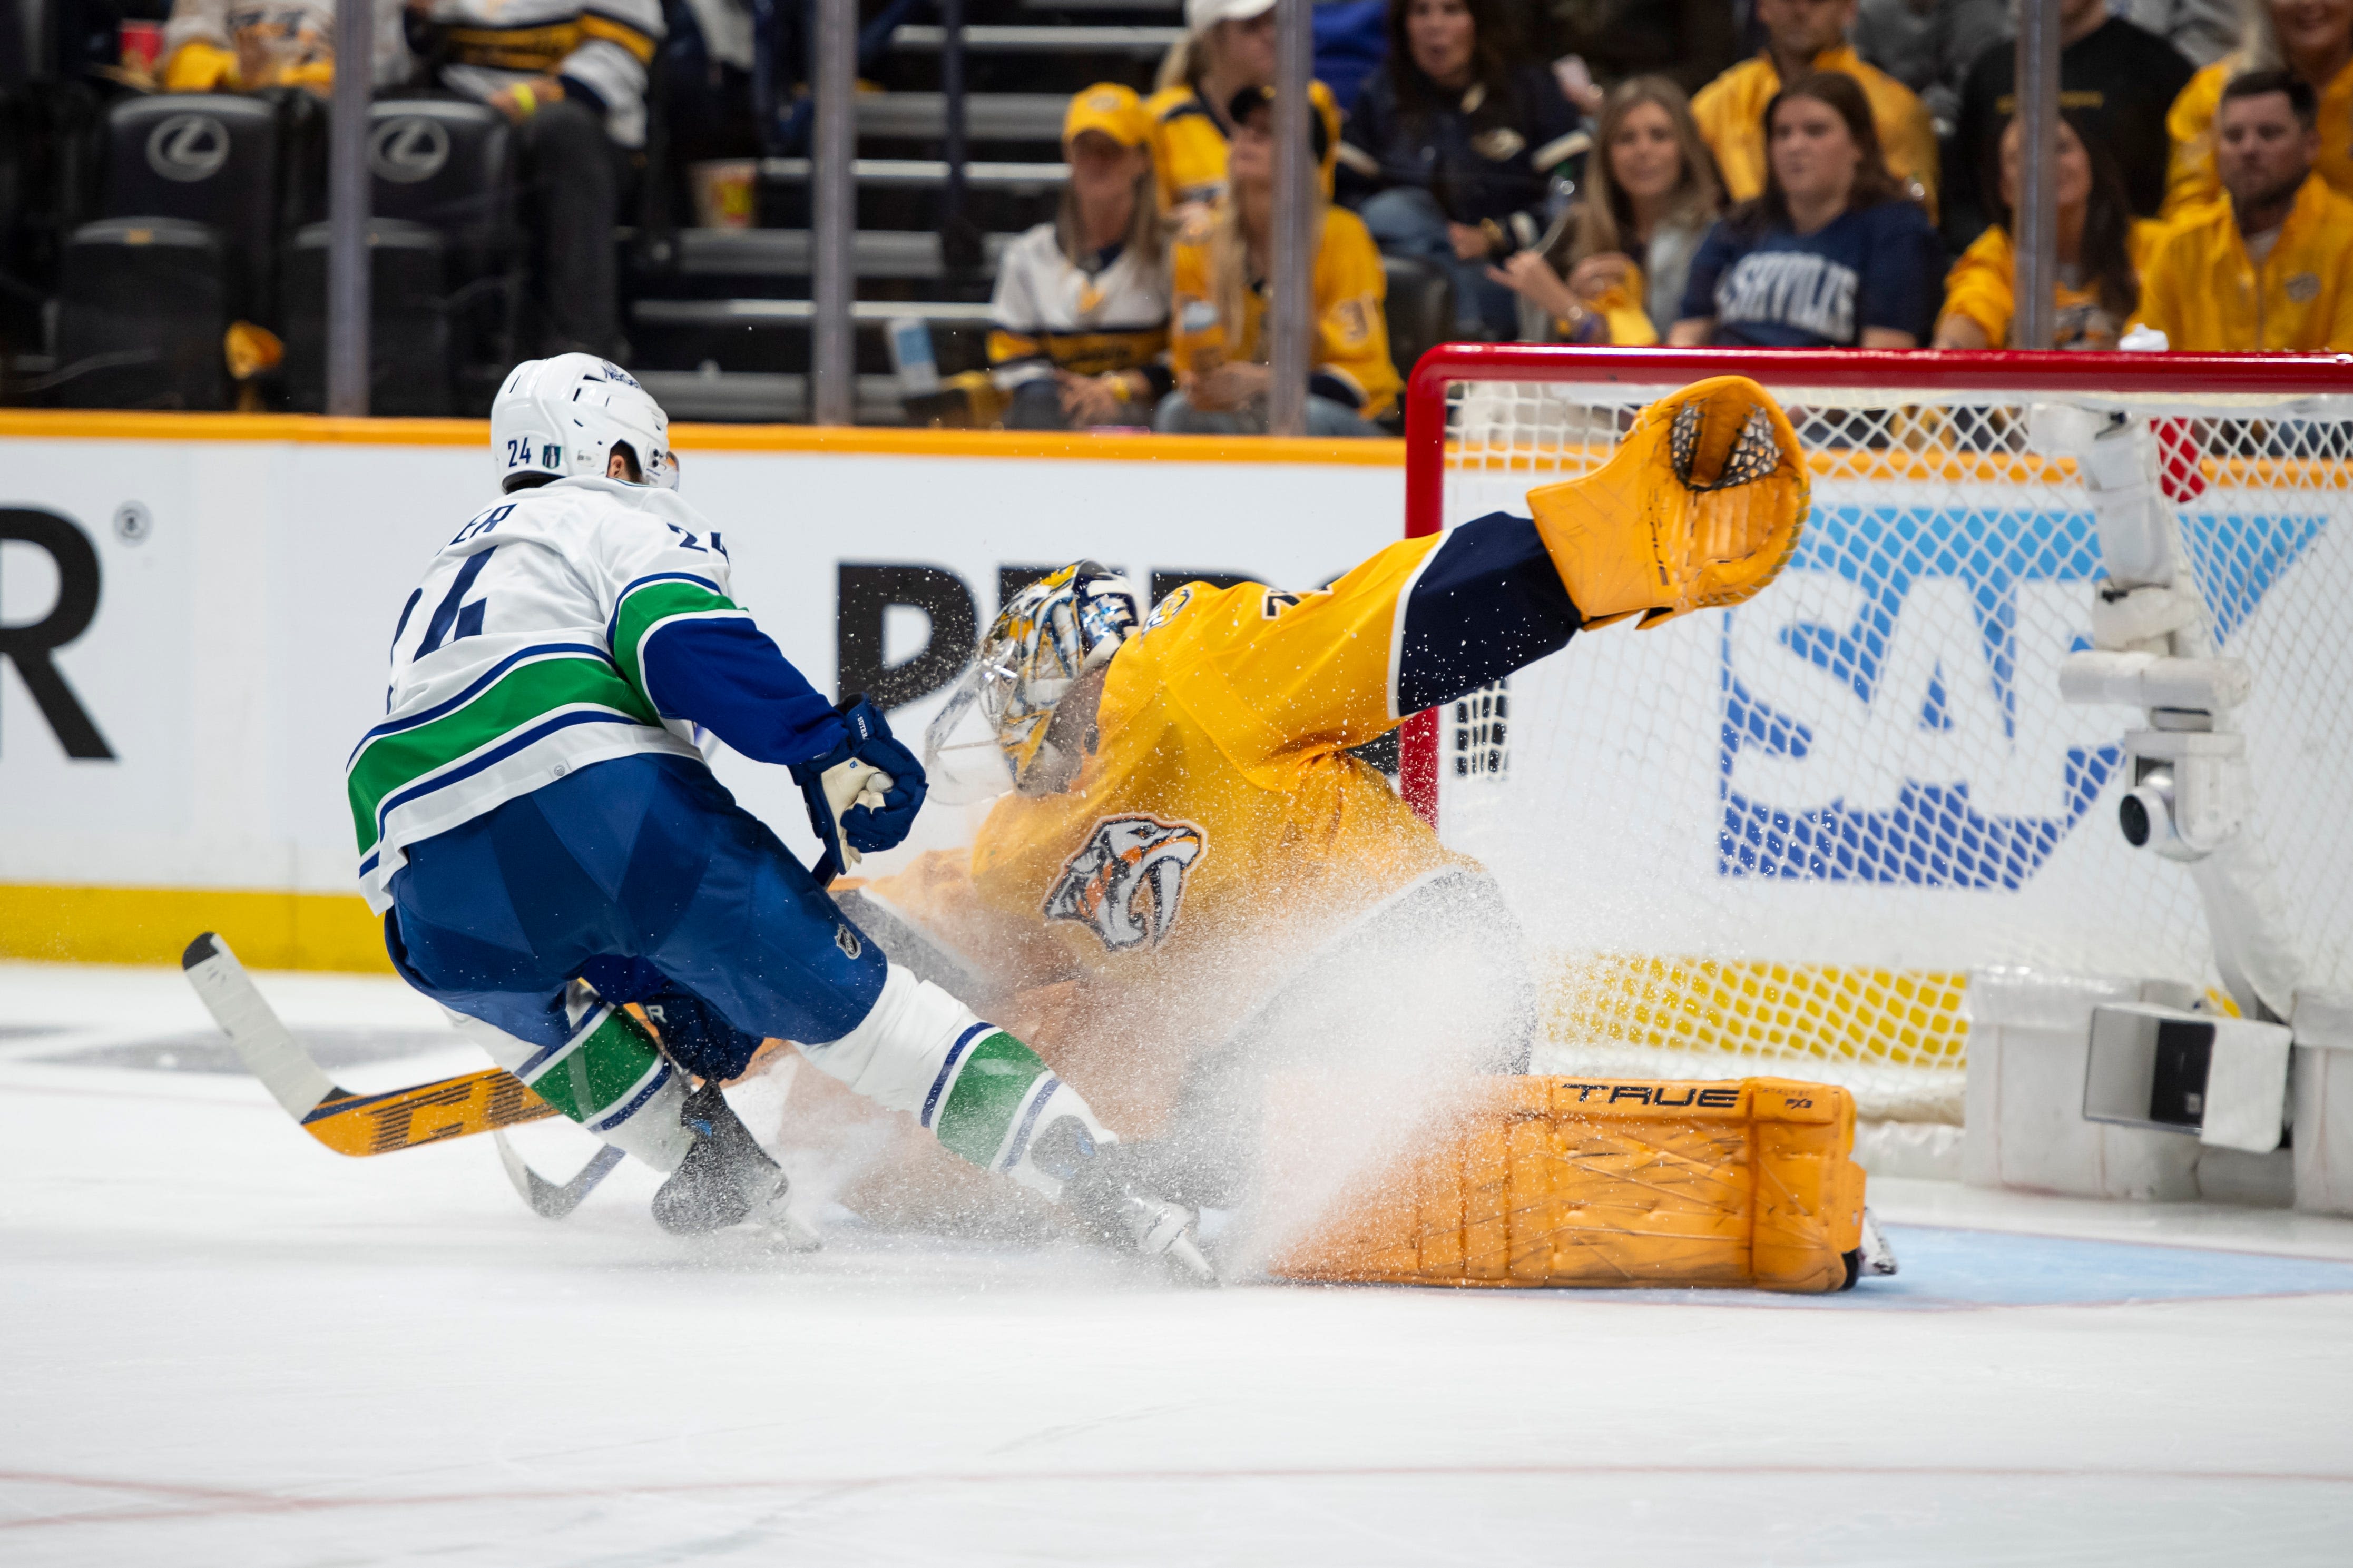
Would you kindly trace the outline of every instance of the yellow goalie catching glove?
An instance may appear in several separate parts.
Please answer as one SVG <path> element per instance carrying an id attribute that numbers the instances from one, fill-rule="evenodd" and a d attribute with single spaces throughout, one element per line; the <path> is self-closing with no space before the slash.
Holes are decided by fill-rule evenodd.
<path id="1" fill-rule="evenodd" d="M 1609 462 L 1588 476 L 1528 492 L 1534 520 L 1588 631 L 1636 614 L 1649 627 L 1696 609 L 1741 604 L 1769 584 L 1792 555 L 1809 510 L 1809 483 L 1804 457 L 1786 414 L 1759 384 L 1743 376 L 1721 376 L 1702 381 L 1651 405 Z"/>

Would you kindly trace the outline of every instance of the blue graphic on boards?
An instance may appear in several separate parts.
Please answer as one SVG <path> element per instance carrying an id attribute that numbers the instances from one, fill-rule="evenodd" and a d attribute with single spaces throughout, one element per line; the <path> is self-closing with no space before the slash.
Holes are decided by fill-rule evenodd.
<path id="1" fill-rule="evenodd" d="M 1886 702 L 1916 703 L 1913 722 L 1925 734 L 1951 731 L 1959 682 L 1978 682 L 2014 742 L 2019 709 L 2019 592 L 2025 584 L 2088 584 L 2103 573 L 2090 511 L 1820 506 L 1811 518 L 1788 570 L 1841 577 L 1861 597 L 1846 625 L 1792 620 L 1774 633 L 1778 646 L 1833 679 L 1867 710 Z M 1778 710 L 1743 679 L 1727 616 L 1719 655 L 1724 695 L 1720 765 L 1723 813 L 1718 860 L 1719 874 L 2016 891 L 2031 879 L 2095 801 L 2124 763 L 2119 744 L 2070 746 L 2051 760 L 2051 810 L 2032 815 L 1980 810 L 1968 779 L 1905 779 L 1893 805 L 1856 805 L 1841 798 L 1804 808 L 1752 797 L 1735 783 L 1741 753 L 1794 761 L 1807 758 L 1817 738 L 1803 719 Z M 2224 646 L 2326 524 L 2325 516 L 2185 515 L 2184 539 Z M 1909 601 L 1932 579 L 1957 585 L 1971 616 L 1975 646 L 1937 658 L 1923 690 L 1892 691 L 1883 679 Z M 2053 670 L 2037 668 L 2030 679 L 2055 679 Z"/>

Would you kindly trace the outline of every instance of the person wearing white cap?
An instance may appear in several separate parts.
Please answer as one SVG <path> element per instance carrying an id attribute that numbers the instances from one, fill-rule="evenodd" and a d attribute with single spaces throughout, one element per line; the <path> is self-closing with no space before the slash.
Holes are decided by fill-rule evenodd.
<path id="1" fill-rule="evenodd" d="M 1153 153 L 1162 211 L 1179 219 L 1215 203 L 1226 191 L 1228 154 L 1234 129 L 1226 109 L 1239 91 L 1275 85 L 1275 0 L 1186 0 L 1187 37 L 1172 47 L 1158 74 L 1158 90 L 1144 103 L 1154 122 Z M 1329 89 L 1319 80 L 1311 82 L 1311 102 L 1324 121 L 1327 147 L 1337 149 L 1341 128 L 1340 110 Z M 1319 163 L 1324 197 L 1332 196 L 1335 152 L 1327 152 Z"/>

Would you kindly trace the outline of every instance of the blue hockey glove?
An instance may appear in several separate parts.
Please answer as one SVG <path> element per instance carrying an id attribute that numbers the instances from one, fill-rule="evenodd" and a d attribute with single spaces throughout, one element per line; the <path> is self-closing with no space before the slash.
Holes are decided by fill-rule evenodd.
<path id="1" fill-rule="evenodd" d="M 861 695 L 847 699 L 837 708 L 849 731 L 842 742 L 824 755 L 792 766 L 789 771 L 802 790 L 812 825 L 837 874 L 856 867 L 861 853 L 889 849 L 905 838 L 928 791 L 923 770 L 914 754 L 893 738 L 882 713 Z"/>

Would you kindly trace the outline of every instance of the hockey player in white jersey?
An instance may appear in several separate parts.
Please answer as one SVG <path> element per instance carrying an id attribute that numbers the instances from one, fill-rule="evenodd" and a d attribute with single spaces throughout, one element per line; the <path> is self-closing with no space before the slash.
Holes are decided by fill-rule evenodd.
<path id="1" fill-rule="evenodd" d="M 741 1073 L 764 1037 L 794 1040 L 813 1065 L 878 1103 L 911 1113 L 950 1151 L 1071 1205 L 1103 1239 L 1197 1265 L 1188 1212 L 1137 1190 L 1095 1152 L 1113 1137 L 1027 1046 L 885 959 L 763 823 L 738 805 L 705 765 L 699 733 L 793 772 L 836 868 L 902 839 L 924 795 L 922 767 L 868 702 L 827 703 L 732 598 L 722 532 L 680 499 L 663 412 L 625 371 L 582 353 L 519 365 L 494 403 L 491 435 L 504 498 L 467 521 L 437 554 L 394 630 L 385 718 L 363 737 L 346 769 L 364 888 L 400 974 L 457 1013 L 497 1060 L 573 1120 L 665 1173 L 655 1216 L 681 1233 L 783 1216 L 786 1178 L 729 1110 L 718 1083 Z M 634 1001 L 659 1021 L 657 1043 L 619 1005 Z"/>

